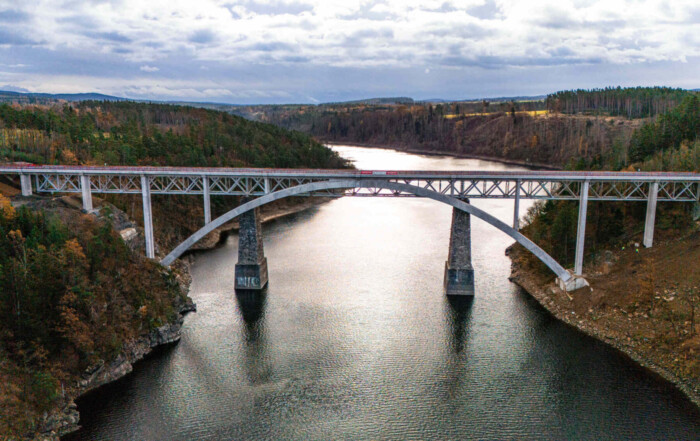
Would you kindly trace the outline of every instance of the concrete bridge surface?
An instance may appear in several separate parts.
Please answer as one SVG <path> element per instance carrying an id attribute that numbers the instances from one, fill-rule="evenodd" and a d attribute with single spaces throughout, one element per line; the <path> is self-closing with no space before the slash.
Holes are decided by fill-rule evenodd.
<path id="1" fill-rule="evenodd" d="M 155 258 L 151 204 L 151 194 L 202 195 L 204 207 L 203 227 L 165 256 L 160 262 L 167 267 L 205 235 L 234 218 L 240 217 L 239 258 L 235 273 L 235 285 L 237 289 L 261 290 L 267 285 L 267 261 L 264 254 L 258 207 L 289 196 L 362 197 L 419 197 L 428 198 L 453 206 L 453 215 L 450 240 L 444 278 L 445 292 L 449 295 L 474 295 L 474 274 L 471 262 L 470 219 L 472 215 L 503 231 L 535 255 L 556 274 L 561 288 L 570 291 L 587 285 L 582 276 L 583 252 L 588 201 L 646 201 L 647 209 L 643 244 L 652 247 L 657 201 L 694 202 L 697 212 L 700 205 L 700 173 L 626 172 L 568 172 L 534 171 L 505 172 L 279 169 L 151 167 L 37 166 L 30 164 L 0 165 L 0 174 L 19 177 L 23 196 L 34 193 L 81 193 L 85 211 L 93 211 L 92 193 L 142 194 L 147 258 Z M 579 202 L 578 228 L 574 271 L 567 270 L 535 244 L 519 232 L 519 203 L 521 199 L 562 200 L 575 200 Z M 470 204 L 469 200 L 475 198 L 514 199 L 513 224 L 509 225 Z M 212 221 L 210 195 L 243 196 L 243 204 Z"/>

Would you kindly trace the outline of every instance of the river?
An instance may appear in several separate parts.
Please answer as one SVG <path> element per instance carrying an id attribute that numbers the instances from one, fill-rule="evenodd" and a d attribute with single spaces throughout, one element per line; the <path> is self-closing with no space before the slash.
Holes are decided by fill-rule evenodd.
<path id="1" fill-rule="evenodd" d="M 451 439 L 700 440 L 700 412 L 678 391 L 607 346 L 560 323 L 508 279 L 511 264 L 503 251 L 513 240 L 480 220 L 472 219 L 472 237 L 476 286 L 475 300 L 447 299 L 442 292 L 444 263 L 447 255 L 452 207 L 417 198 L 343 198 L 264 225 L 270 287 L 264 297 L 238 297 L 233 290 L 233 276 L 237 255 L 237 236 L 231 235 L 223 246 L 197 254 L 192 269 L 191 295 L 199 310 L 186 318 L 181 341 L 138 364 L 131 375 L 78 400 L 84 428 L 64 440 L 218 440 Z M 336 150 L 366 169 L 517 170 L 522 168 L 486 161 L 407 154 L 389 150 L 336 146 Z M 475 200 L 471 202 L 509 224 L 512 220 L 512 201 Z M 523 212 L 532 203 L 523 200 Z"/>

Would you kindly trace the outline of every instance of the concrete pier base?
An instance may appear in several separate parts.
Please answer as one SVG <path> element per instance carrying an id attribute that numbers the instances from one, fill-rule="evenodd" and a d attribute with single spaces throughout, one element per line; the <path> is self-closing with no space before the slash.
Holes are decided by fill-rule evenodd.
<path id="1" fill-rule="evenodd" d="M 581 275 L 577 275 L 569 271 L 569 275 L 573 276 L 566 281 L 564 281 L 560 278 L 557 278 L 556 281 L 560 288 L 564 291 L 569 292 L 584 288 L 589 286 L 589 284 Z"/>
<path id="2" fill-rule="evenodd" d="M 262 228 L 258 208 L 242 214 L 239 218 L 240 227 L 239 232 L 239 239 L 238 262 L 235 267 L 235 290 L 261 290 L 265 288 L 268 282 L 268 277 L 267 260 L 264 255 L 262 232 Z"/>
<path id="3" fill-rule="evenodd" d="M 471 241 L 470 214 L 458 209 L 453 208 L 452 222 L 450 240 L 448 259 L 445 264 L 444 283 L 445 294 L 449 296 L 455 295 L 464 296 L 474 296 L 474 272 L 471 260 Z"/>

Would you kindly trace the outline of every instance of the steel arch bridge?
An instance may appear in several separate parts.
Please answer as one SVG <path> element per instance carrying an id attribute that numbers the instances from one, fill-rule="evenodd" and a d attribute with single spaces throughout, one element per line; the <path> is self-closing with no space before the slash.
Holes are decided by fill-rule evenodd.
<path id="1" fill-rule="evenodd" d="M 518 231 L 519 201 L 523 199 L 580 201 L 575 267 L 575 275 L 582 275 L 584 233 L 588 201 L 647 201 L 644 246 L 652 246 L 657 201 L 691 202 L 700 205 L 700 173 L 626 172 L 578 172 L 522 171 L 515 172 L 346 170 L 149 167 L 36 166 L 28 164 L 0 165 L 0 174 L 19 176 L 23 195 L 31 195 L 33 191 L 41 193 L 82 193 L 83 209 L 92 211 L 92 193 L 141 194 L 144 206 L 144 224 L 147 257 L 155 259 L 151 206 L 151 194 L 202 195 L 204 205 L 204 226 L 162 259 L 161 264 L 169 265 L 204 235 L 228 221 L 272 201 L 291 196 L 360 197 L 422 197 L 437 200 L 485 221 L 509 235 L 536 255 L 564 282 L 572 280 L 574 276 Z M 512 227 L 467 203 L 472 198 L 514 199 L 514 214 Z M 245 196 L 247 202 L 212 221 L 210 199 L 212 195 Z"/>

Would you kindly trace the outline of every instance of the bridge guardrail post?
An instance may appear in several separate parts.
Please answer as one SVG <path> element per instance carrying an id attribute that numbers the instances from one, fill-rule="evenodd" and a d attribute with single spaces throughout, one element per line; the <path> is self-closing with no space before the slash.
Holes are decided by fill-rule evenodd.
<path id="1" fill-rule="evenodd" d="M 575 257 L 575 275 L 582 275 L 584 251 L 585 235 L 588 199 L 590 182 L 587 180 L 582 182 L 581 189 L 579 206 L 579 210 L 577 232 L 577 237 Z"/>
<path id="2" fill-rule="evenodd" d="M 646 248 L 652 247 L 653 243 L 656 209 L 658 196 L 659 182 L 653 182 L 649 184 L 649 190 L 646 214 L 643 244 Z"/>

